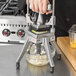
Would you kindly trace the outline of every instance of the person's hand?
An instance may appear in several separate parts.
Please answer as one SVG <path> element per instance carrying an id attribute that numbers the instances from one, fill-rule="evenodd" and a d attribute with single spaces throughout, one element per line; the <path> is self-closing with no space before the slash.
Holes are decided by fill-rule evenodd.
<path id="1" fill-rule="evenodd" d="M 47 11 L 47 6 L 49 2 L 49 0 L 29 0 L 29 2 L 31 6 L 31 8 L 33 11 L 38 13 L 39 12 L 43 13 L 42 14 L 46 13 L 47 14 L 52 13 L 52 11 Z"/>

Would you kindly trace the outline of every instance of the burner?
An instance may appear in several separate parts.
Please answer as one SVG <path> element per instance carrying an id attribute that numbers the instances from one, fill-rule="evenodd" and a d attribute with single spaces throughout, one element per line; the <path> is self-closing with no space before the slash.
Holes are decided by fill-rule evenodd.
<path id="1" fill-rule="evenodd" d="M 1 6 L 1 7 L 0 15 L 15 15 L 15 14 L 18 10 L 17 3 L 18 5 L 17 0 L 7 0 L 3 2 L 0 2 Z"/>

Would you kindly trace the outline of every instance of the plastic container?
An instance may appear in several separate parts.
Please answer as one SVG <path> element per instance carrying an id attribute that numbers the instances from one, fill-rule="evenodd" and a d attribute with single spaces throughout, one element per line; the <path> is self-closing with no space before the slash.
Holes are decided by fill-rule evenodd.
<path id="1" fill-rule="evenodd" d="M 76 48 L 76 24 L 75 24 L 70 28 L 69 33 L 70 44 L 71 48 Z"/>
<path id="2" fill-rule="evenodd" d="M 41 46 L 41 52 L 40 50 L 40 54 L 37 49 L 38 48 L 40 48 L 40 47 L 37 47 L 37 45 L 33 44 L 32 43 L 31 47 L 29 47 L 27 51 L 25 57 L 26 55 L 26 58 L 27 62 L 33 65 L 38 66 L 43 66 L 48 64 L 49 62 L 48 57 L 44 49 L 43 44 L 39 44 L 38 46 Z M 52 51 L 52 58 L 53 56 L 54 58 L 55 52 Z"/>

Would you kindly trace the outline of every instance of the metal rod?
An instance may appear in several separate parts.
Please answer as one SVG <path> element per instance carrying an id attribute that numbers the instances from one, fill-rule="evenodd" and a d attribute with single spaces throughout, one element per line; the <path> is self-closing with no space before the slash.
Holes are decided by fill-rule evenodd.
<path id="1" fill-rule="evenodd" d="M 53 23 L 52 28 L 54 28 L 54 24 L 55 18 L 55 0 L 53 0 L 53 4 L 52 2 L 53 6 L 53 11 L 52 15 L 53 19 Z"/>
<path id="2" fill-rule="evenodd" d="M 53 0 L 53 14 L 51 15 L 55 16 L 55 0 Z"/>
<path id="3" fill-rule="evenodd" d="M 27 0 L 27 13 L 29 16 L 29 0 Z"/>

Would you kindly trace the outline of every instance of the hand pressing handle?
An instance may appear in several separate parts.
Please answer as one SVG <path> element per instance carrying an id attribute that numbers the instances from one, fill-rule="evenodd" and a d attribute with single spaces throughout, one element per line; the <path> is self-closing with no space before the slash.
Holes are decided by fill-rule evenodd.
<path id="1" fill-rule="evenodd" d="M 47 11 L 51 11 L 52 9 L 52 8 L 51 4 L 48 4 L 47 9 Z M 32 9 L 31 6 L 30 4 L 30 9 Z"/>
<path id="2" fill-rule="evenodd" d="M 37 22 L 38 25 L 43 24 L 43 17 L 41 13 L 39 11 L 39 14 Z M 51 11 L 52 10 L 51 5 L 52 4 L 48 4 L 47 9 L 47 11 Z"/>

